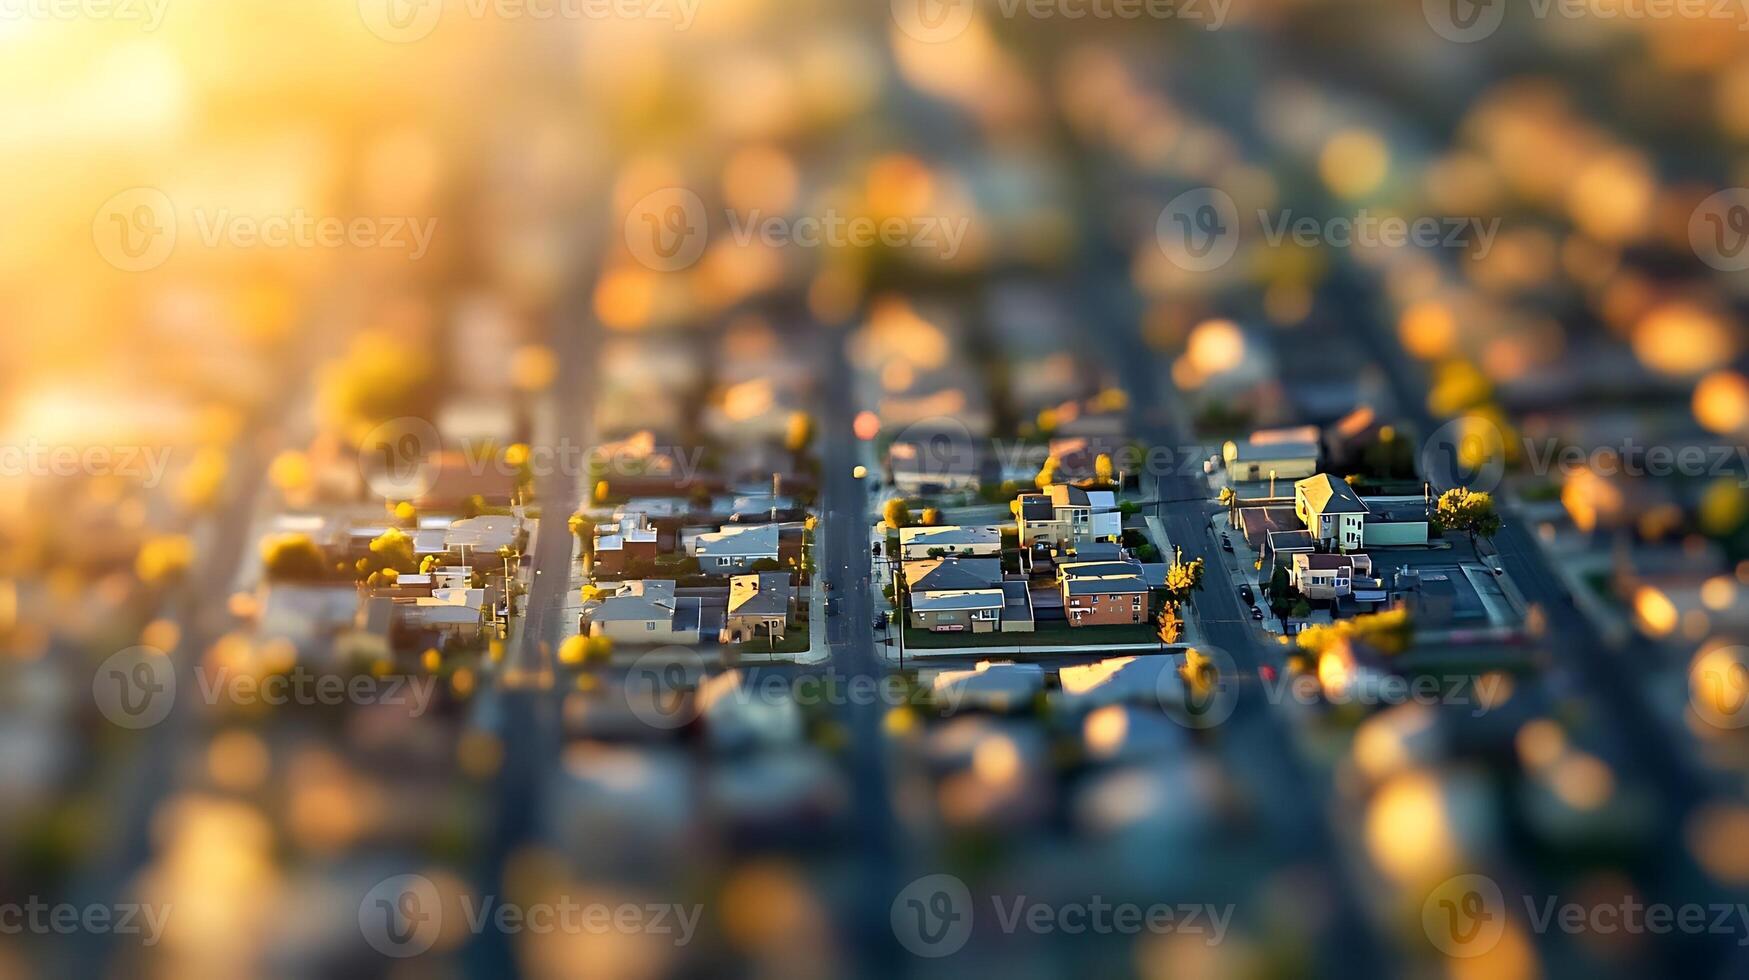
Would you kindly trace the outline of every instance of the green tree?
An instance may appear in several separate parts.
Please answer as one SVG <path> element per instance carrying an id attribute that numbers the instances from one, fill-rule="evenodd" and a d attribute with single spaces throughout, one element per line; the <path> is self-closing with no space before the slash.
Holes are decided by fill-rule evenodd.
<path id="1" fill-rule="evenodd" d="M 812 416 L 805 412 L 798 411 L 792 413 L 788 418 L 785 437 L 785 447 L 793 455 L 799 456 L 807 450 L 814 440 L 814 422 Z"/>
<path id="2" fill-rule="evenodd" d="M 1166 573 L 1165 589 L 1168 605 L 1175 608 L 1190 600 L 1191 594 L 1202 589 L 1205 570 L 1205 561 L 1199 558 L 1189 562 L 1184 562 L 1180 551 Z"/>
<path id="3" fill-rule="evenodd" d="M 1042 491 L 1059 482 L 1060 461 L 1054 454 L 1047 457 L 1035 479 L 1035 486 Z"/>
<path id="4" fill-rule="evenodd" d="M 1361 642 L 1382 653 L 1394 656 L 1407 648 L 1412 637 L 1412 625 L 1407 609 L 1399 607 L 1381 612 L 1340 620 L 1332 624 L 1307 627 L 1298 634 L 1296 641 L 1299 648 L 1314 656 L 1320 655 L 1339 640 L 1351 640 Z"/>
<path id="5" fill-rule="evenodd" d="M 306 534 L 290 533 L 270 537 L 262 543 L 262 559 L 266 576 L 270 581 L 293 582 L 320 580 L 328 576 L 329 563 L 322 549 Z"/>
<path id="6" fill-rule="evenodd" d="M 390 528 L 370 543 L 370 571 L 392 569 L 399 573 L 411 574 L 418 570 L 418 562 L 415 556 L 413 539 L 403 530 L 398 528 Z"/>
<path id="7" fill-rule="evenodd" d="M 1473 548 L 1479 538 L 1491 539 L 1500 529 L 1502 522 L 1496 510 L 1491 494 L 1484 492 L 1475 492 L 1461 487 L 1446 491 L 1440 496 L 1436 509 L 1437 520 L 1444 528 L 1462 531 L 1467 534 Z"/>
<path id="8" fill-rule="evenodd" d="M 898 529 L 910 526 L 912 521 L 912 516 L 906 501 L 901 498 L 892 498 L 887 501 L 883 508 L 883 517 L 889 528 Z"/>

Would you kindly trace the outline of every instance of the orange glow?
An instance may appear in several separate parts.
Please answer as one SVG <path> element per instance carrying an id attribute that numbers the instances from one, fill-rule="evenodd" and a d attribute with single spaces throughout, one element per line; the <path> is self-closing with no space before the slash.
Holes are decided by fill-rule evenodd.
<path id="1" fill-rule="evenodd" d="M 1186 355 L 1192 367 L 1199 376 L 1208 377 L 1231 371 L 1242 364 L 1246 355 L 1246 345 L 1243 333 L 1235 323 L 1227 320 L 1212 320 L 1201 323 L 1191 331 Z"/>
<path id="2" fill-rule="evenodd" d="M 1403 345 L 1412 355 L 1425 360 L 1434 360 L 1450 356 L 1456 351 L 1457 323 L 1452 311 L 1446 305 L 1433 301 L 1422 301 L 1408 308 L 1400 319 L 1399 332 Z"/>
<path id="3" fill-rule="evenodd" d="M 1381 137 L 1369 130 L 1348 130 L 1338 134 L 1325 145 L 1319 159 L 1319 172 L 1325 184 L 1338 195 L 1347 198 L 1360 198 L 1376 190 L 1384 180 L 1390 168 L 1390 153 Z"/>
<path id="4" fill-rule="evenodd" d="M 1696 387 L 1693 397 L 1693 412 L 1697 422 L 1711 431 L 1722 434 L 1733 434 L 1749 429 L 1749 380 L 1736 371 L 1723 370 L 1705 376 Z"/>
<path id="5" fill-rule="evenodd" d="M 877 437 L 881 430 L 881 423 L 879 418 L 875 413 L 868 411 L 862 411 L 855 418 L 853 422 L 853 430 L 856 437 L 864 441 L 870 441 Z"/>
<path id="6" fill-rule="evenodd" d="M 1715 312 L 1689 303 L 1673 302 L 1652 309 L 1633 329 L 1632 340 L 1635 353 L 1645 365 L 1666 374 L 1681 376 L 1694 374 L 1714 368 L 1734 357 L 1738 349 L 1732 328 Z"/>

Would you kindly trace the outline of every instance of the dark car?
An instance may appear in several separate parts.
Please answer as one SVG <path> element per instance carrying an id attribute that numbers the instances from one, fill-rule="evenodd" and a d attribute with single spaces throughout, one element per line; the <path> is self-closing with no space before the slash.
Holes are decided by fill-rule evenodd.
<path id="1" fill-rule="evenodd" d="M 1238 591 L 1241 598 L 1247 604 L 1253 604 L 1255 600 L 1254 593 L 1249 585 L 1242 585 Z"/>
<path id="2" fill-rule="evenodd" d="M 1255 605 L 1251 607 L 1251 614 L 1253 619 L 1259 621 L 1263 620 L 1263 614 L 1260 608 Z"/>
<path id="3" fill-rule="evenodd" d="M 881 630 L 886 628 L 888 620 L 885 611 L 877 614 L 874 620 L 873 628 L 877 630 Z"/>
<path id="4" fill-rule="evenodd" d="M 1222 534 L 1221 543 L 1222 550 L 1230 553 L 1234 551 L 1233 545 L 1227 535 Z"/>

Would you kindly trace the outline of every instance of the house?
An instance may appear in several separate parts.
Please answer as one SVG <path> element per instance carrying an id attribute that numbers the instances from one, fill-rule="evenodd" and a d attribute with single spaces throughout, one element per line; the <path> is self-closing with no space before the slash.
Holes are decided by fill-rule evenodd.
<path id="1" fill-rule="evenodd" d="M 1068 484 L 1053 484 L 1045 492 L 1023 494 L 1018 498 L 1017 523 L 1022 545 L 1028 548 L 1040 543 L 1061 549 L 1076 541 L 1097 541 L 1114 542 L 1120 539 L 1122 516 L 1112 491 L 1088 491 Z"/>
<path id="2" fill-rule="evenodd" d="M 430 457 L 423 471 L 429 486 L 412 501 L 420 511 L 457 511 L 469 505 L 485 504 L 491 506 L 506 506 L 519 497 L 517 475 L 512 467 L 493 465 L 479 466 L 463 451 L 447 450 Z"/>
<path id="3" fill-rule="evenodd" d="M 1007 712 L 1030 708 L 1045 686 L 1045 676 L 1041 665 L 1006 662 L 979 661 L 972 670 L 944 670 L 931 677 L 930 690 L 935 701 L 952 712 L 967 709 Z"/>
<path id="4" fill-rule="evenodd" d="M 1368 510 L 1363 525 L 1363 545 L 1369 548 L 1426 546 L 1430 540 L 1432 502 L 1426 494 L 1418 496 L 1368 497 L 1362 499 Z"/>
<path id="5" fill-rule="evenodd" d="M 768 639 L 775 641 L 784 637 L 791 606 L 791 576 L 784 571 L 734 576 L 731 580 L 725 624 L 720 635 L 721 642 L 744 642 L 754 640 L 762 631 Z"/>
<path id="6" fill-rule="evenodd" d="M 901 556 L 906 561 L 948 555 L 975 557 L 1000 557 L 1002 548 L 1000 528 L 995 526 L 939 526 L 935 527 L 908 527 L 900 530 Z"/>
<path id="7" fill-rule="evenodd" d="M 489 515 L 455 521 L 444 531 L 444 545 L 446 553 L 464 562 L 479 565 L 500 563 L 499 553 L 502 548 L 517 548 L 523 537 L 523 524 L 521 516 Z"/>
<path id="8" fill-rule="evenodd" d="M 1072 482 L 1093 480 L 1097 478 L 1097 461 L 1102 454 L 1113 462 L 1112 480 L 1118 479 L 1119 474 L 1115 471 L 1118 461 L 1128 459 L 1132 454 L 1126 442 L 1120 436 L 1076 435 L 1050 439 L 1047 454 L 1058 461 L 1056 472 L 1060 479 Z"/>
<path id="9" fill-rule="evenodd" d="M 1231 481 L 1255 481 L 1272 479 L 1295 480 L 1314 476 L 1318 471 L 1320 431 L 1313 425 L 1298 428 L 1257 431 L 1248 439 L 1225 442 L 1221 456 Z"/>
<path id="10" fill-rule="evenodd" d="M 1344 552 L 1360 550 L 1364 542 L 1364 524 L 1369 511 L 1367 506 L 1347 483 L 1328 474 L 1320 474 L 1295 482 L 1295 514 L 1320 545 L 1326 548 Z"/>
<path id="11" fill-rule="evenodd" d="M 908 596 L 910 627 L 940 632 L 994 632 L 999 626 L 1006 603 L 1000 559 L 950 557 L 906 562 L 903 566 L 904 582 Z"/>
<path id="12" fill-rule="evenodd" d="M 428 596 L 398 602 L 395 608 L 402 621 L 409 627 L 465 636 L 477 634 L 481 627 L 488 591 L 482 588 L 437 588 Z"/>
<path id="13" fill-rule="evenodd" d="M 654 562 L 659 552 L 657 531 L 642 514 L 630 513 L 619 519 L 616 524 L 595 527 L 593 542 L 593 570 L 595 574 L 622 575 L 636 562 Z"/>
<path id="14" fill-rule="evenodd" d="M 671 580 L 636 580 L 620 584 L 617 590 L 585 609 L 582 615 L 589 635 L 609 637 L 617 642 L 636 644 L 696 644 L 700 639 L 701 600 L 676 596 L 676 583 Z"/>
<path id="15" fill-rule="evenodd" d="M 980 465 L 977 452 L 963 431 L 939 435 L 932 439 L 926 436 L 895 440 L 888 449 L 887 465 L 891 481 L 899 492 L 906 496 L 922 496 L 975 491 L 980 484 Z"/>
<path id="16" fill-rule="evenodd" d="M 1004 604 L 1001 613 L 1000 626 L 1001 632 L 1035 632 L 1035 620 L 1029 588 L 1025 581 L 1002 581 Z"/>
<path id="17" fill-rule="evenodd" d="M 703 574 L 743 574 L 753 571 L 756 564 L 762 561 L 778 562 L 780 557 L 780 532 L 778 526 L 770 524 L 750 525 L 724 524 L 719 531 L 699 534 L 692 547 Z"/>
<path id="18" fill-rule="evenodd" d="M 339 636 L 356 628 L 360 617 L 361 600 L 359 590 L 351 585 L 309 585 L 277 583 L 262 587 L 256 631 L 263 640 L 275 639 L 289 642 L 305 656 L 315 656 L 326 653 Z"/>
<path id="19" fill-rule="evenodd" d="M 1150 587 L 1141 564 L 1132 561 L 1071 562 L 1059 567 L 1058 574 L 1065 615 L 1072 627 L 1146 623 L 1151 615 L 1149 597 Z"/>
<path id="20" fill-rule="evenodd" d="M 1289 569 L 1289 583 L 1309 600 L 1329 601 L 1356 595 L 1357 584 L 1364 592 L 1368 584 L 1374 584 L 1379 600 L 1385 598 L 1372 579 L 1372 565 L 1370 557 L 1362 552 L 1342 555 L 1297 553 L 1293 555 Z"/>

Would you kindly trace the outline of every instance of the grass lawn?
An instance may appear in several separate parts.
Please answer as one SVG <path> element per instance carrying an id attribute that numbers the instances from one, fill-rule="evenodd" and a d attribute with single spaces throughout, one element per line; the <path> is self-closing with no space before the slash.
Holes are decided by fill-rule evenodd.
<path id="1" fill-rule="evenodd" d="M 776 641 L 774 647 L 767 638 L 758 638 L 735 645 L 734 649 L 738 652 L 748 654 L 777 653 L 795 653 L 806 652 L 810 645 L 809 621 L 803 617 L 788 625 L 785 636 Z"/>
<path id="2" fill-rule="evenodd" d="M 928 649 L 963 647 L 997 647 L 1075 645 L 1094 647 L 1114 644 L 1159 643 L 1157 628 L 1150 624 L 1108 626 L 1070 627 L 1066 623 L 1040 627 L 1030 633 L 939 633 L 911 628 L 905 630 L 905 643 L 909 648 Z"/>

